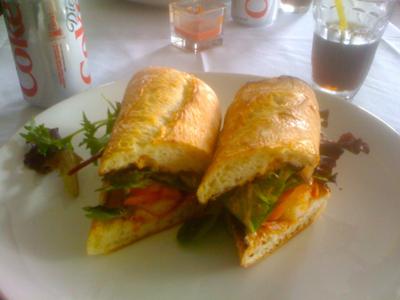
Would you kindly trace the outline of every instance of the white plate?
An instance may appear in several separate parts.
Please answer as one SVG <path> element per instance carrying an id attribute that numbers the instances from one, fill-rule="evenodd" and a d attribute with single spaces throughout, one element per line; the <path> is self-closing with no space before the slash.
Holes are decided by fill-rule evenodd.
<path id="1" fill-rule="evenodd" d="M 72 201 L 64 195 L 62 185 L 56 175 L 40 177 L 22 165 L 24 142 L 16 135 L 0 151 L 0 290 L 11 299 L 226 299 L 400 299 L 400 203 L 399 199 L 400 139 L 388 126 L 364 111 L 341 100 L 319 94 L 321 108 L 329 108 L 331 113 L 328 133 L 331 138 L 336 138 L 342 133 L 349 131 L 369 142 L 371 150 L 369 155 L 344 155 L 338 166 L 338 188 L 334 187 L 327 210 L 316 223 L 273 255 L 250 269 L 240 269 L 235 248 L 227 235 L 222 231 L 215 231 L 205 243 L 195 247 L 181 248 L 175 240 L 176 229 L 161 233 L 107 256 L 89 257 L 85 256 L 85 242 L 90 223 L 80 207 L 95 204 L 97 195 L 93 190 L 100 185 L 94 167 L 84 170 L 80 176 L 82 189 L 80 198 Z M 114 100 L 121 100 L 127 81 L 120 81 L 78 95 L 49 109 L 38 116 L 36 121 L 59 127 L 64 135 L 79 127 L 82 110 L 93 120 L 103 118 L 106 106 L 101 96 Z M 257 78 L 252 76 L 204 73 L 199 75 L 215 89 L 225 108 L 235 92 L 245 82 Z"/>

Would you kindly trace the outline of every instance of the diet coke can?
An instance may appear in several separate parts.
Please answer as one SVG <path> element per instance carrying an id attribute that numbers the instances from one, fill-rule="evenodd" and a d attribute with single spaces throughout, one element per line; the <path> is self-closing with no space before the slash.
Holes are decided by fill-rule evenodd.
<path id="1" fill-rule="evenodd" d="M 16 67 L 24 99 L 30 103 L 42 107 L 48 107 L 76 93 L 88 88 L 91 83 L 91 77 L 88 66 L 88 55 L 86 47 L 86 39 L 82 23 L 78 0 L 0 0 L 4 15 Z"/>
<path id="2" fill-rule="evenodd" d="M 276 19 L 278 13 L 279 5 L 279 0 L 232 0 L 232 6 L 231 11 L 232 15 L 232 19 L 236 22 L 249 26 L 267 26 L 273 24 Z"/>

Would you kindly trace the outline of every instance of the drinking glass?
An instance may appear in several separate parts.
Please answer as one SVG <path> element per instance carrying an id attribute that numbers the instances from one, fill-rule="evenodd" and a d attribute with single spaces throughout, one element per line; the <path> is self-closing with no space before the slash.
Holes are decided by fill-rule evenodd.
<path id="1" fill-rule="evenodd" d="M 376 50 L 388 22 L 395 0 L 314 0 L 313 9 L 315 24 L 312 51 L 312 75 L 315 86 L 319 89 L 331 94 L 337 95 L 349 100 L 357 93 L 368 73 L 374 58 Z"/>
<path id="2" fill-rule="evenodd" d="M 189 50 L 195 52 L 203 50 L 218 45 L 222 45 L 223 33 L 223 26 L 225 6 L 222 1 L 208 0 L 180 0 L 169 4 L 170 23 L 171 33 L 171 44 L 179 48 Z"/>

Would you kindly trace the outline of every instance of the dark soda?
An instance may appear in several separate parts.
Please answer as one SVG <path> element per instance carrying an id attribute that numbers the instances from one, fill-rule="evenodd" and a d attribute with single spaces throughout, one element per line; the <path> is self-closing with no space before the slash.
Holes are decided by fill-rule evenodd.
<path id="1" fill-rule="evenodd" d="M 379 41 L 368 42 L 366 39 L 364 43 L 359 40 L 356 44 L 348 43 L 347 44 L 336 41 L 328 40 L 314 33 L 312 53 L 312 74 L 314 82 L 323 88 L 333 91 L 352 91 L 358 89 L 366 77 L 375 54 Z"/>

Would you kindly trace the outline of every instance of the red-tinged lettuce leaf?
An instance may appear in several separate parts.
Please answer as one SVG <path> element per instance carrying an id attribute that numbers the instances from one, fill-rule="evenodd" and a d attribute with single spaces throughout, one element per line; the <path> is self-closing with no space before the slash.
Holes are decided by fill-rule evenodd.
<path id="1" fill-rule="evenodd" d="M 20 134 L 29 146 L 29 150 L 24 154 L 24 164 L 29 168 L 41 174 L 46 174 L 57 168 L 57 162 L 56 164 L 55 154 L 64 148 L 65 146 L 61 139 L 57 128 L 46 128 L 43 124 L 36 126 L 34 122 L 33 122 L 25 127 L 26 132 Z"/>
<path id="2" fill-rule="evenodd" d="M 343 134 L 339 139 L 337 143 L 344 149 L 354 154 L 364 153 L 367 154 L 370 152 L 369 145 L 360 138 L 355 138 L 352 133 L 348 132 L 348 133 Z"/>
<path id="3" fill-rule="evenodd" d="M 37 147 L 36 146 L 32 146 L 28 152 L 24 155 L 24 165 L 30 169 L 31 169 L 41 174 L 46 174 L 52 171 L 56 168 L 56 166 L 53 159 L 55 152 L 51 153 L 49 153 L 45 156 L 39 152 Z"/>
<path id="4" fill-rule="evenodd" d="M 336 178 L 337 174 L 333 173 L 333 169 L 335 168 L 338 160 L 343 154 L 346 150 L 354 154 L 358 154 L 363 153 L 368 154 L 370 151 L 368 144 L 359 138 L 355 138 L 353 134 L 348 132 L 349 133 L 342 134 L 338 140 L 339 141 L 333 141 L 328 139 L 324 136 L 321 137 L 320 150 L 320 162 L 314 173 L 314 178 L 321 181 L 328 182 L 336 182 Z"/>

